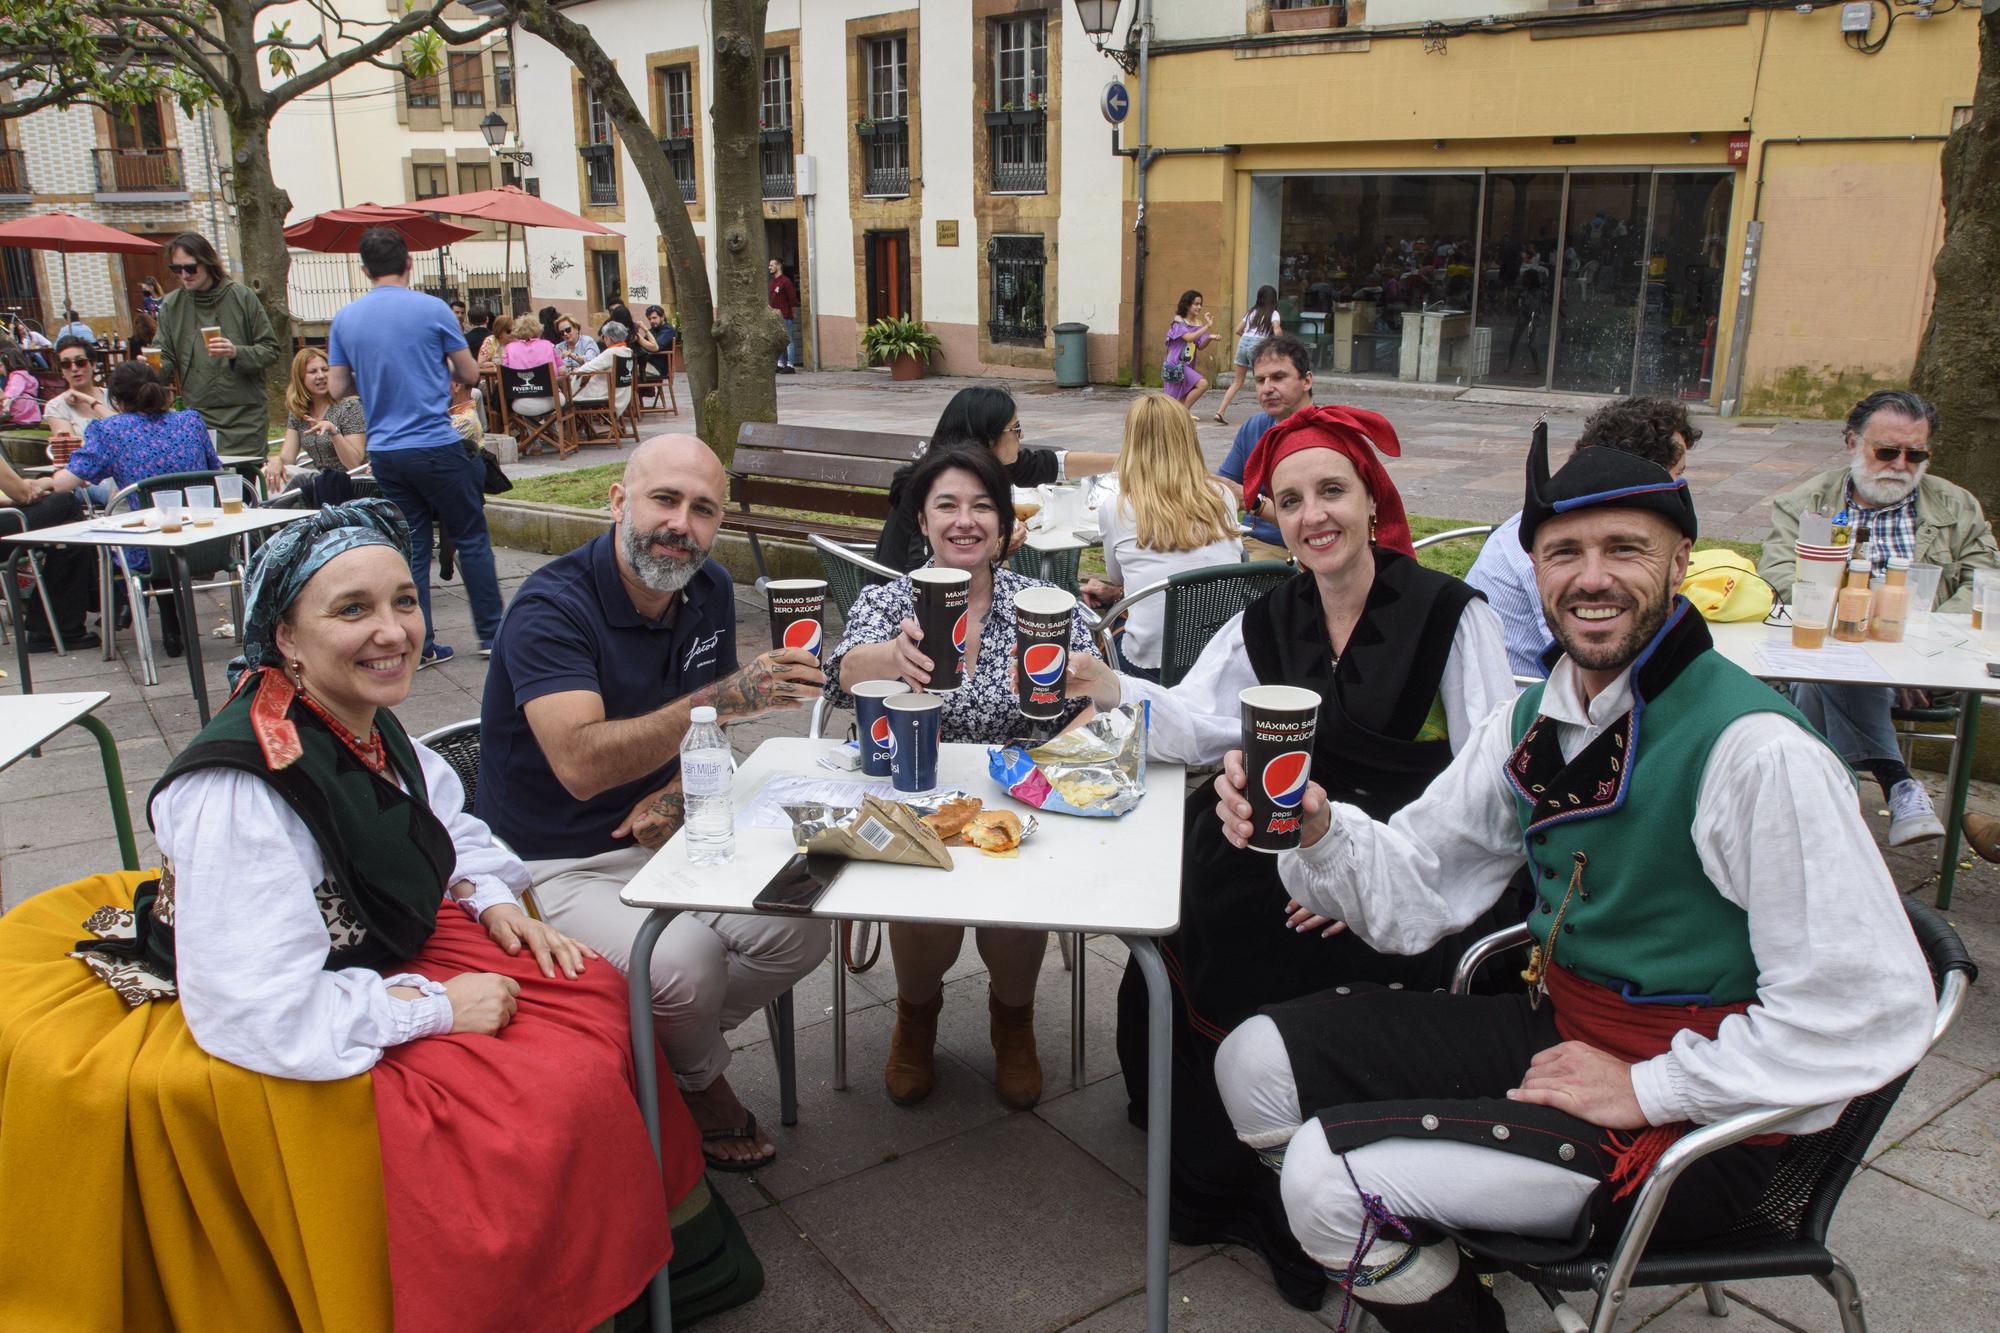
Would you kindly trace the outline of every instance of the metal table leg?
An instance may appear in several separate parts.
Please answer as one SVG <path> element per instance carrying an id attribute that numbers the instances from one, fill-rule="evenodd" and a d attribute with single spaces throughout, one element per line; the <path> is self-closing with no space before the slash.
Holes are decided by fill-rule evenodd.
<path id="1" fill-rule="evenodd" d="M 833 1088 L 837 1091 L 845 1091 L 848 1085 L 847 1072 L 847 973 L 844 952 L 840 943 L 839 922 L 833 922 L 834 946 L 832 950 L 833 967 Z"/>
<path id="2" fill-rule="evenodd" d="M 173 550 L 171 554 L 176 598 L 188 671 L 200 722 L 204 727 L 210 720 L 210 709 L 202 658 L 202 629 L 196 611 L 196 604 L 188 560 L 181 550 Z"/>
<path id="3" fill-rule="evenodd" d="M 1146 1301 L 1148 1333 L 1167 1333 L 1168 1306 L 1170 1154 L 1171 1136 L 1172 1046 L 1170 985 L 1156 939 L 1148 936 L 1123 936 L 1148 983 L 1148 1111 L 1146 1193 Z"/>
<path id="4" fill-rule="evenodd" d="M 1071 1010 L 1071 1033 L 1072 1041 L 1071 1082 L 1073 1090 L 1082 1088 L 1085 1080 L 1085 1015 L 1086 1011 L 1085 978 L 1086 956 L 1085 936 L 1079 932 L 1072 935 Z"/>
<path id="5" fill-rule="evenodd" d="M 654 1018 L 649 965 L 659 937 L 676 913 L 657 909 L 649 913 L 634 939 L 628 974 L 628 991 L 631 1035 L 638 1100 L 656 1160 L 656 1172 L 662 1162 Z M 654 1333 L 672 1333 L 670 1265 L 664 1265 L 649 1282 L 648 1297 L 650 1326 Z"/>
<path id="6" fill-rule="evenodd" d="M 126 805 L 122 764 L 115 740 L 107 726 L 97 718 L 87 715 L 76 720 L 97 738 L 114 825 L 117 834 L 123 866 L 128 872 L 141 869 L 129 812 Z"/>
<path id="7" fill-rule="evenodd" d="M 1948 780 L 1950 802 L 1945 828 L 1936 898 L 1936 907 L 1942 911 L 1950 908 L 1961 845 L 1962 821 L 1966 804 L 1981 709 L 1985 695 L 1966 693 L 1962 697 L 1952 755 L 1952 765 Z"/>

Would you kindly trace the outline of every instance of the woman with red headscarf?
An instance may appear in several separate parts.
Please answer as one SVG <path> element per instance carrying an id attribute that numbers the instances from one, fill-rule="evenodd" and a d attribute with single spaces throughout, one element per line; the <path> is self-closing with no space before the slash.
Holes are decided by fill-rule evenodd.
<path id="1" fill-rule="evenodd" d="M 1307 687 L 1321 696 L 1310 774 L 1338 798 L 1384 819 L 1419 795 L 1488 712 L 1514 699 L 1500 619 L 1465 583 L 1417 564 L 1401 499 L 1377 455 L 1400 455 L 1395 429 L 1379 414 L 1345 406 L 1304 407 L 1264 434 L 1248 461 L 1243 481 L 1246 508 L 1265 494 L 1300 572 L 1223 627 L 1182 682 L 1170 689 L 1115 674 L 1101 662 L 1071 659 L 1071 695 L 1087 694 L 1103 709 L 1143 699 L 1152 705 L 1151 751 L 1171 761 L 1214 764 L 1240 745 L 1239 691 L 1258 684 Z M 1278 877 L 1276 857 L 1230 847 L 1214 815 L 1214 795 L 1204 785 L 1188 799 L 1180 931 L 1162 942 L 1176 986 L 1172 1212 L 1173 1235 L 1182 1244 L 1233 1242 L 1260 1250 L 1287 1300 L 1311 1310 L 1324 1298 L 1325 1277 L 1289 1232 L 1273 1173 L 1236 1139 L 1216 1089 L 1214 1059 L 1221 1038 L 1263 1007 L 1349 982 L 1431 989 L 1446 985 L 1465 943 L 1492 929 L 1485 921 L 1415 957 L 1378 955 L 1334 922 L 1309 914 L 1292 901 Z M 1144 980 L 1129 968 L 1120 995 L 1119 1047 L 1135 1124 L 1146 1119 L 1146 1001 Z"/>

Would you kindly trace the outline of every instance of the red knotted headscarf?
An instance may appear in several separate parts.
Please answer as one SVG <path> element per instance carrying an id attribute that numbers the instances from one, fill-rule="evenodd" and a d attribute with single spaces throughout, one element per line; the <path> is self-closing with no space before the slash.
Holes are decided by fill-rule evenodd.
<path id="1" fill-rule="evenodd" d="M 1243 480 L 1245 508 L 1254 510 L 1258 497 L 1266 492 L 1278 462 L 1292 454 L 1308 449 L 1325 448 L 1341 453 L 1351 461 L 1376 507 L 1375 541 L 1380 547 L 1414 555 L 1412 540 L 1401 497 L 1377 455 L 1400 456 L 1400 442 L 1392 425 L 1377 412 L 1341 405 L 1303 407 L 1265 432 L 1247 460 Z"/>

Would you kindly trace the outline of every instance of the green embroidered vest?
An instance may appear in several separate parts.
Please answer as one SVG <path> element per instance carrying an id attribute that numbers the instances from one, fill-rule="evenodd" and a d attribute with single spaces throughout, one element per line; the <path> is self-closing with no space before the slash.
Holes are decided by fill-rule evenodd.
<path id="1" fill-rule="evenodd" d="M 1538 714 L 1544 685 L 1526 689 L 1514 707 L 1507 773 L 1538 901 L 1529 926 L 1547 957 L 1551 931 L 1560 916 L 1552 962 L 1638 1002 L 1724 1004 L 1754 999 L 1758 975 L 1744 910 L 1723 896 L 1706 874 L 1691 834 L 1697 797 L 1710 751 L 1723 730 L 1738 719 L 1759 712 L 1777 712 L 1816 734 L 1785 697 L 1714 652 L 1705 624 L 1685 601 L 1633 667 L 1634 707 L 1567 763 L 1562 759 L 1554 724 Z M 1576 892 L 1564 907 L 1573 876 L 1581 872 Z"/>

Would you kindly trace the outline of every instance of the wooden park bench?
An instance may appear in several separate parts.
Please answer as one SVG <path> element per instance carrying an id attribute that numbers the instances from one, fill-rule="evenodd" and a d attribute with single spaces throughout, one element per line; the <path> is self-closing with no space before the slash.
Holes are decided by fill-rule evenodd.
<path id="1" fill-rule="evenodd" d="M 730 495 L 738 507 L 723 520 L 723 529 L 747 535 L 760 580 L 769 577 L 760 537 L 804 543 L 813 535 L 872 547 L 889 512 L 888 488 L 895 472 L 925 450 L 929 437 L 777 423 L 747 423 L 741 427 L 730 471 Z"/>

